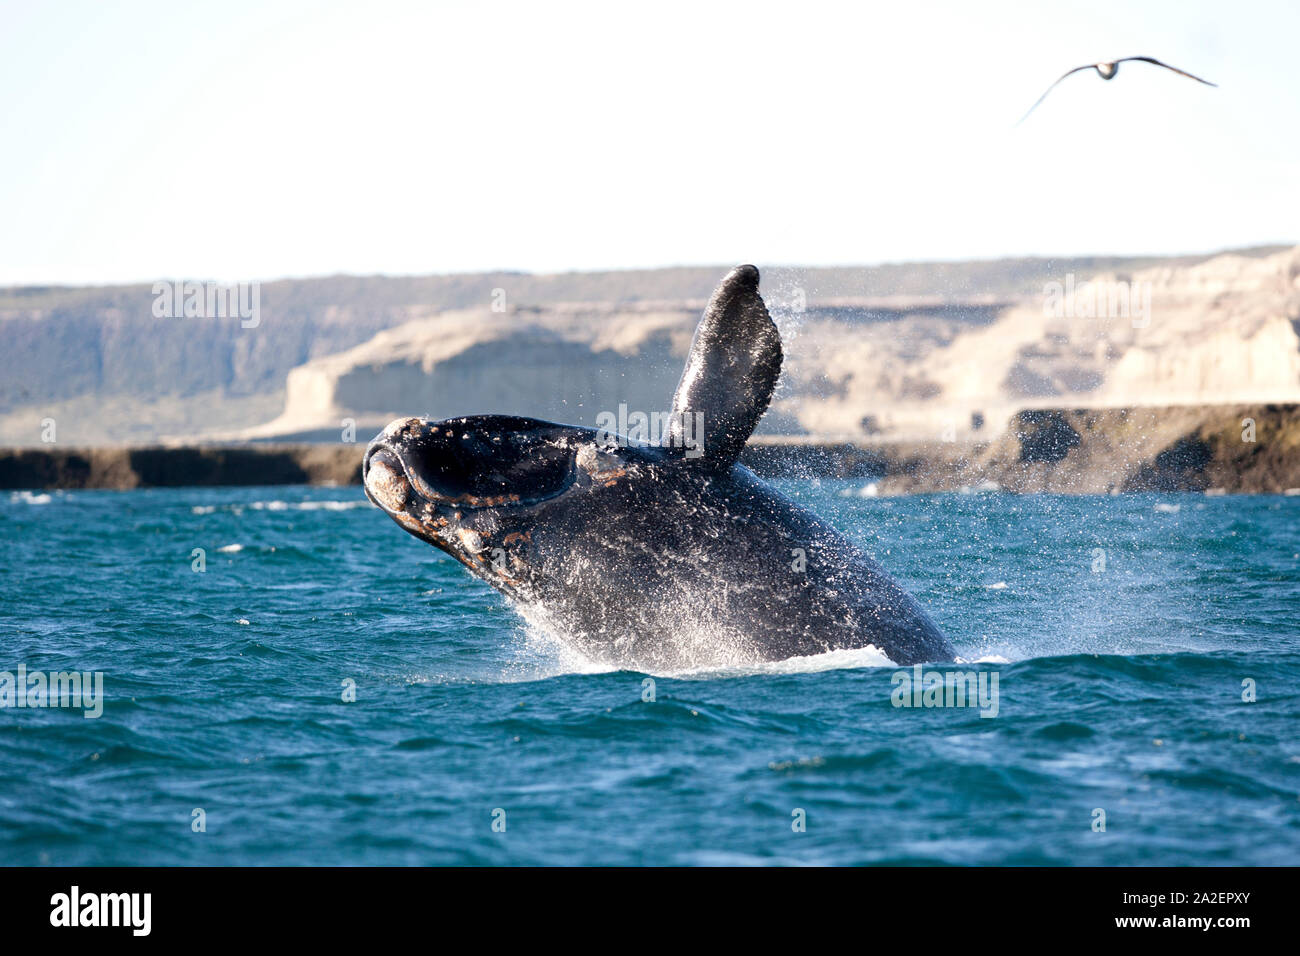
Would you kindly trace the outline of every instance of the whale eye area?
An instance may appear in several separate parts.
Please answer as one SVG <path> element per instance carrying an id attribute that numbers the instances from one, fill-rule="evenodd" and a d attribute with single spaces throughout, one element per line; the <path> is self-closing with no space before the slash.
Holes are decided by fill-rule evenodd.
<path id="1" fill-rule="evenodd" d="M 442 428 L 407 445 L 404 457 L 409 465 L 432 490 L 449 499 L 517 497 L 521 501 L 536 500 L 557 495 L 571 483 L 573 454 L 569 442 L 544 431 L 497 429 L 460 425 L 450 428 Z"/>

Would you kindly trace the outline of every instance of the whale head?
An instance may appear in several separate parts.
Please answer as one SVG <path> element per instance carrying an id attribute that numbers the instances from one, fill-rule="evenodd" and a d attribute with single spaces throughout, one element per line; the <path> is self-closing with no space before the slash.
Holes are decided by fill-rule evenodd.
<path id="1" fill-rule="evenodd" d="M 507 588 L 514 577 L 508 555 L 518 540 L 527 536 L 540 511 L 555 512 L 557 499 L 579 497 L 590 491 L 598 457 L 605 467 L 617 467 L 607 452 L 596 453 L 593 430 L 512 416 L 482 415 L 436 421 L 414 418 L 395 420 L 368 446 L 363 463 L 363 483 L 367 496 L 408 532 L 450 554 L 477 574 Z"/>
<path id="2" fill-rule="evenodd" d="M 551 542 L 566 528 L 583 522 L 582 516 L 603 506 L 593 498 L 609 497 L 636 479 L 653 479 L 665 469 L 684 467 L 689 458 L 645 445 L 609 444 L 600 431 L 508 415 L 475 415 L 439 421 L 412 418 L 393 421 L 367 448 L 362 469 L 366 496 L 412 535 L 445 552 L 498 589 L 525 598 L 541 572 L 543 541 L 533 539 L 538 527 L 545 527 Z"/>

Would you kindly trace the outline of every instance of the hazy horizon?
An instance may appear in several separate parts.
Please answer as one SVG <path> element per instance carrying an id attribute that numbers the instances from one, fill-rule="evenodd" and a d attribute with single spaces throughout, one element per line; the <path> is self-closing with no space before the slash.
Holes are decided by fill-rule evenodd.
<path id="1" fill-rule="evenodd" d="M 846 270 L 1010 262 L 1021 261 L 1118 260 L 1207 258 L 1231 254 L 1253 254 L 1300 245 L 1297 240 L 1279 240 L 1217 249 L 1164 252 L 1138 252 L 1129 254 L 1084 252 L 1061 255 L 1039 255 L 891 260 L 868 262 L 792 263 L 786 262 L 755 263 L 763 270 Z M 366 279 L 414 279 L 464 276 L 468 277 L 506 274 L 533 277 L 654 272 L 702 269 L 717 269 L 722 273 L 741 262 L 682 262 L 657 265 L 633 265 L 596 269 L 527 270 L 523 269 L 486 269 L 449 272 L 350 272 L 265 276 L 258 276 L 248 280 L 266 284 L 347 278 Z M 52 282 L 0 284 L 0 290 L 16 290 L 37 288 L 69 290 L 144 286 L 159 282 L 193 281 L 197 282 L 222 281 L 202 274 L 187 275 L 165 275 L 111 282 Z"/>

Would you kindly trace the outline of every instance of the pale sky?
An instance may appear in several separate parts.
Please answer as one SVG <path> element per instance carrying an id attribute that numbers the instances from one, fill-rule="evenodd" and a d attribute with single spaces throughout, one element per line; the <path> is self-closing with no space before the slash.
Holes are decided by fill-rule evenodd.
<path id="1" fill-rule="evenodd" d="M 0 284 L 150 281 L 160 277 L 237 280 L 344 273 L 412 274 L 513 269 L 537 272 L 743 262 L 819 265 L 1034 255 L 1204 252 L 1239 245 L 1300 241 L 1300 2 L 1089 2 L 685 3 L 622 3 L 18 2 L 0 2 Z M 1148 54 L 1219 83 L 1217 90 L 1144 64 L 1125 64 L 1110 83 L 1089 72 L 1070 77 L 1018 128 L 1013 125 L 1046 87 L 1070 66 Z"/>

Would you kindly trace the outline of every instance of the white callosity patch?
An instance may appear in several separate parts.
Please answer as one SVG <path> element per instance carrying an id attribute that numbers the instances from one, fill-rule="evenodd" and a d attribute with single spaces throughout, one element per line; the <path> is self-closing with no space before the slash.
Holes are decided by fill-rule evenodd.
<path id="1" fill-rule="evenodd" d="M 406 477 L 399 469 L 392 466 L 385 458 L 377 457 L 371 461 L 366 479 L 367 487 L 373 496 L 392 511 L 401 511 L 410 499 L 411 487 Z"/>
<path id="2" fill-rule="evenodd" d="M 484 550 L 485 545 L 482 536 L 474 530 L 462 528 L 457 531 L 460 542 L 465 551 L 472 555 L 478 554 Z"/>

